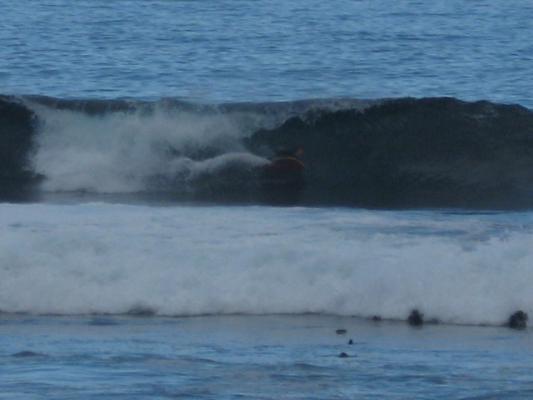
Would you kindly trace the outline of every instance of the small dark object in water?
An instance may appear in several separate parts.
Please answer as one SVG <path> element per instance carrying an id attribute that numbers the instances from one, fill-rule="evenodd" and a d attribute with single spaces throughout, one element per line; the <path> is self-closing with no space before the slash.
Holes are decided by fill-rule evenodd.
<path id="1" fill-rule="evenodd" d="M 378 315 L 375 315 L 371 317 L 371 320 L 375 322 L 379 322 L 382 321 L 382 317 Z"/>
<path id="2" fill-rule="evenodd" d="M 337 329 L 336 332 L 336 334 L 341 335 L 343 335 L 347 333 L 347 330 L 345 329 Z"/>
<path id="3" fill-rule="evenodd" d="M 348 358 L 349 356 L 347 353 L 343 352 L 341 352 L 338 357 L 341 358 Z"/>
<path id="4" fill-rule="evenodd" d="M 348 345 L 353 345 L 354 343 L 352 339 L 351 338 L 348 342 Z"/>
<path id="5" fill-rule="evenodd" d="M 412 310 L 407 320 L 409 325 L 414 326 L 421 326 L 424 324 L 423 315 L 424 314 L 420 313 L 417 309 L 413 309 L 415 310 Z"/>
<path id="6" fill-rule="evenodd" d="M 523 329 L 527 328 L 528 314 L 520 310 L 513 314 L 509 317 L 508 326 L 509 328 L 516 329 Z"/>

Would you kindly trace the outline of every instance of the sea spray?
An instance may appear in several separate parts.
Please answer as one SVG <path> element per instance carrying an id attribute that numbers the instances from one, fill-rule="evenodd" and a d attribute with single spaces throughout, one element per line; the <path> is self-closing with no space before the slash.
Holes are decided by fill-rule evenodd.
<path id="1" fill-rule="evenodd" d="M 45 107 L 35 107 L 41 124 L 36 142 L 38 151 L 33 159 L 34 170 L 46 177 L 41 189 L 48 191 L 82 191 L 98 193 L 121 193 L 150 191 L 187 190 L 186 185 L 198 175 L 217 172 L 225 167 L 224 161 L 243 164 L 243 168 L 261 164 L 261 158 L 247 153 L 240 141 L 241 137 L 251 133 L 235 118 L 222 114 L 201 115 L 184 111 L 155 109 L 146 111 L 142 108 L 133 112 L 117 112 L 95 116 L 72 110 L 56 110 Z"/>

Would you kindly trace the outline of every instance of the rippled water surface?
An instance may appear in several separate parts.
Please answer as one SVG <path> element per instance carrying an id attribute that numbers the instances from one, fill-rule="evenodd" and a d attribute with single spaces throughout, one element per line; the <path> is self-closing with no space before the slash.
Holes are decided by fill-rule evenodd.
<path id="1" fill-rule="evenodd" d="M 346 96 L 360 98 L 411 96 L 452 96 L 467 99 L 489 99 L 532 106 L 530 72 L 533 68 L 533 47 L 530 39 L 533 4 L 526 1 L 487 0 L 471 2 L 442 0 L 430 2 L 402 0 L 385 4 L 372 1 L 277 1 L 261 2 L 237 1 L 96 1 L 76 3 L 61 0 L 49 1 L 30 0 L 23 2 L 1 1 L 3 23 L 0 32 L 0 88 L 3 93 L 43 94 L 64 97 L 149 97 L 174 96 L 205 101 L 257 101 Z"/>
<path id="2" fill-rule="evenodd" d="M 325 399 L 382 398 L 393 399 L 416 398 L 439 399 L 462 398 L 491 399 L 495 398 L 528 399 L 533 393 L 531 382 L 532 336 L 497 328 L 431 326 L 421 330 L 394 323 L 364 321 L 344 318 L 312 316 L 228 317 L 202 317 L 181 319 L 102 317 L 37 318 L 20 316 L 3 319 L 0 325 L 1 398 L 12 399 L 43 398 L 65 399 L 76 398 L 108 398 L 129 399 L 152 398 L 241 399 Z M 337 328 L 347 329 L 346 335 L 336 335 Z"/>

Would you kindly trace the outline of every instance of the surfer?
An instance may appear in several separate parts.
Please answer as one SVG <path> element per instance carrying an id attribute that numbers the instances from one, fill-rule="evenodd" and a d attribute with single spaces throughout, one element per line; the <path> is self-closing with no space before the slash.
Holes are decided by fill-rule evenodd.
<path id="1" fill-rule="evenodd" d="M 299 186 L 303 184 L 303 174 L 305 167 L 301 159 L 303 155 L 304 151 L 302 147 L 298 147 L 291 149 L 283 149 L 277 152 L 276 155 L 268 165 L 264 169 L 264 176 L 265 180 L 273 184 L 288 186 Z"/>
<path id="2" fill-rule="evenodd" d="M 291 149 L 285 149 L 278 151 L 270 163 L 263 167 L 261 173 L 261 184 L 267 202 L 276 203 L 298 203 L 301 192 L 304 186 L 304 174 L 305 166 L 301 159 L 304 153 L 303 147 L 296 147 Z"/>

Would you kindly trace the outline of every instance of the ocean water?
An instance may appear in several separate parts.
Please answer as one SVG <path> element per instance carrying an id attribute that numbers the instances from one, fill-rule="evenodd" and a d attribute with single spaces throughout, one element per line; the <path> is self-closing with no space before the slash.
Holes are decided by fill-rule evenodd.
<path id="1" fill-rule="evenodd" d="M 530 39 L 530 22 L 533 6 L 528 1 L 479 1 L 471 2 L 438 0 L 430 3 L 413 0 L 403 0 L 384 5 L 369 1 L 277 1 L 270 2 L 224 1 L 146 1 L 122 0 L 110 2 L 97 0 L 73 6 L 69 1 L 30 1 L 23 3 L 2 1 L 3 22 L 0 34 L 0 74 L 3 93 L 36 94 L 63 97 L 115 98 L 120 97 L 146 98 L 177 97 L 202 101 L 272 101 L 335 97 L 368 98 L 415 96 L 452 96 L 470 100 L 486 99 L 532 106 L 529 72 L 533 67 L 533 51 Z"/>
<path id="2" fill-rule="evenodd" d="M 338 316 L 221 316 L 178 318 L 92 317 L 4 317 L 1 326 L 2 398 L 11 399 L 43 398 L 65 399 L 74 398 L 208 398 L 283 399 L 410 398 L 497 398 L 526 399 L 531 396 L 531 335 L 511 333 L 500 328 L 478 327 L 433 326 L 417 329 L 394 323 L 376 323 Z M 345 328 L 349 332 L 341 336 L 335 334 L 335 328 Z M 354 345 L 348 345 L 349 338 L 353 338 Z M 349 357 L 337 357 L 342 352 Z"/>
<path id="3" fill-rule="evenodd" d="M 171 398 L 212 399 L 405 399 L 528 399 L 533 395 L 531 331 L 506 328 L 510 314 L 520 310 L 533 316 L 532 271 L 533 250 L 533 127 L 531 23 L 533 6 L 526 1 L 398 1 L 385 4 L 371 1 L 296 2 L 186 1 L 44 1 L 0 2 L 0 398 L 10 399 Z M 300 187 L 265 180 L 264 171 L 279 148 L 303 146 L 305 169 Z M 405 323 L 413 309 L 423 313 L 426 325 L 414 328 Z"/>

